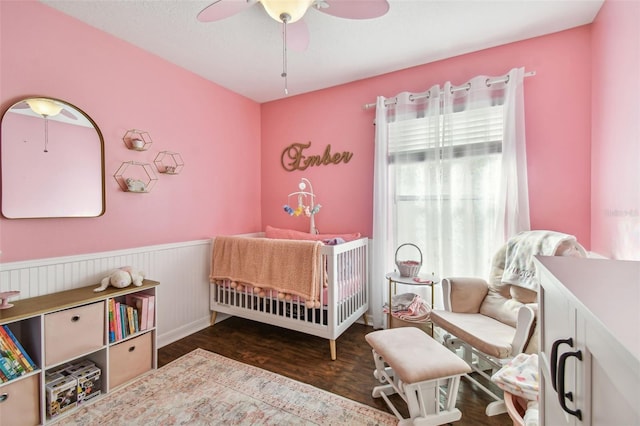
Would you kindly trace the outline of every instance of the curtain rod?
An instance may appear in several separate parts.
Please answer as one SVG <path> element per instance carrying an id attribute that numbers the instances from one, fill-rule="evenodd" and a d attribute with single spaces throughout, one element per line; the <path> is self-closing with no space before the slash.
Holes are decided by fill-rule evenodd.
<path id="1" fill-rule="evenodd" d="M 506 76 L 493 79 L 487 79 L 487 85 L 489 85 L 508 81 L 509 77 L 507 74 Z M 424 98 L 429 96 L 429 91 L 418 94 L 410 95 L 410 99 L 413 100 Z M 462 86 L 454 87 L 451 89 L 452 93 L 457 91 L 466 90 L 470 88 L 470 82 Z M 397 98 L 392 98 L 394 99 L 385 100 L 385 106 L 393 105 L 397 103 Z M 365 104 L 361 107 L 365 110 L 376 107 L 376 103 Z M 536 71 L 531 71 L 524 73 L 524 77 L 530 77 L 536 75 Z"/>

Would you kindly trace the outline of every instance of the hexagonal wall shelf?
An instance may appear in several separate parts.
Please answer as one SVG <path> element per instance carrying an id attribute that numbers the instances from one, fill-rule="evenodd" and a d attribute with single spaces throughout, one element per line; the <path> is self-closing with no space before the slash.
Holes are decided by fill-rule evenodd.
<path id="1" fill-rule="evenodd" d="M 154 163 L 159 173 L 168 174 L 179 174 L 184 166 L 183 160 L 180 154 L 175 152 L 166 151 L 162 151 L 157 154 Z"/>
<path id="2" fill-rule="evenodd" d="M 158 179 L 152 167 L 149 163 L 143 163 L 132 161 L 122 163 L 114 175 L 114 179 L 116 180 L 123 191 L 128 192 L 146 193 L 151 191 Z"/>
<path id="3" fill-rule="evenodd" d="M 140 151 L 144 151 L 148 149 L 153 142 L 148 132 L 136 129 L 132 129 L 127 131 L 123 137 L 123 141 L 127 148 L 133 150 Z"/>

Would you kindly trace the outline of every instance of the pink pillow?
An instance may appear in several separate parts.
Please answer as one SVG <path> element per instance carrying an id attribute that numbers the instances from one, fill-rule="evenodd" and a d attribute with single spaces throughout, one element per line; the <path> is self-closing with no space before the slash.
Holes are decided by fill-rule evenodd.
<path id="1" fill-rule="evenodd" d="M 300 231 L 272 227 L 267 224 L 265 234 L 266 238 L 280 239 L 303 240 L 324 240 L 337 238 L 341 238 L 346 242 L 358 239 L 361 237 L 361 233 L 338 234 L 312 234 Z"/>

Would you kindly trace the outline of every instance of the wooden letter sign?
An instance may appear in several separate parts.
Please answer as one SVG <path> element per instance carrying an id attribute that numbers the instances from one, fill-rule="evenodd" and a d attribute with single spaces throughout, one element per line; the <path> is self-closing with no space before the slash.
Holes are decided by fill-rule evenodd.
<path id="1" fill-rule="evenodd" d="M 294 143 L 284 149 L 281 156 L 281 163 L 283 168 L 288 171 L 301 170 L 305 170 L 310 166 L 315 166 L 337 164 L 341 162 L 348 163 L 353 156 L 352 152 L 342 151 L 344 152 L 331 154 L 331 144 L 327 145 L 322 155 L 313 155 L 305 156 L 303 151 L 311 146 L 311 141 L 305 144 L 299 143 Z"/>

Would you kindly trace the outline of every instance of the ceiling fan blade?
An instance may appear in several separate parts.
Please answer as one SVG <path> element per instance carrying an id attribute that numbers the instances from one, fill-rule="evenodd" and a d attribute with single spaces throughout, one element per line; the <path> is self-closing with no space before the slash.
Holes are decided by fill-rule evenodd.
<path id="1" fill-rule="evenodd" d="M 198 13 L 197 18 L 199 22 L 209 22 L 218 21 L 227 18 L 236 14 L 257 3 L 257 0 L 217 0 Z"/>
<path id="2" fill-rule="evenodd" d="M 77 120 L 77 117 L 71 112 L 66 109 L 62 109 L 60 113 L 66 117 L 73 120 Z"/>
<path id="3" fill-rule="evenodd" d="M 286 42 L 288 48 L 294 51 L 301 52 L 306 50 L 309 44 L 310 38 L 308 27 L 304 21 L 305 20 L 301 19 L 291 24 L 287 24 L 287 38 Z"/>
<path id="4" fill-rule="evenodd" d="M 318 0 L 313 6 L 319 11 L 334 16 L 349 19 L 370 19 L 380 17 L 386 14 L 390 8 L 387 0 Z"/>

